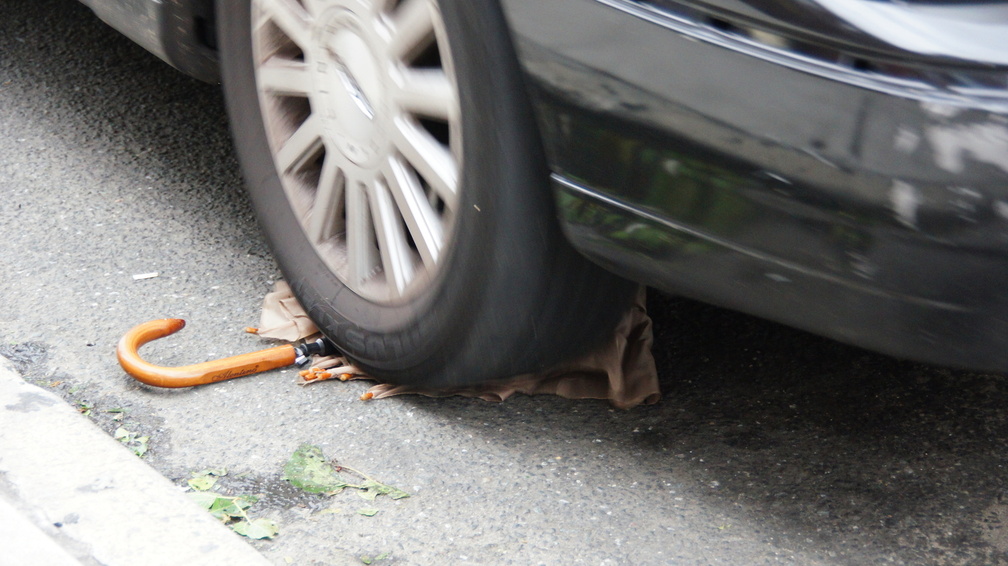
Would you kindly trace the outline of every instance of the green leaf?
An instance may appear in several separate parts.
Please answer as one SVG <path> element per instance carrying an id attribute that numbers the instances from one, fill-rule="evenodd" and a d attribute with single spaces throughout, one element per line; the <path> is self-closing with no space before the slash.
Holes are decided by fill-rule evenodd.
<path id="1" fill-rule="evenodd" d="M 142 457 L 148 450 L 148 446 L 149 436 L 142 436 L 138 437 L 135 433 L 128 430 L 121 426 L 114 431 L 114 438 L 132 450 L 137 456 Z"/>
<path id="2" fill-rule="evenodd" d="M 391 554 L 390 552 L 383 552 L 375 557 L 375 560 L 384 560 L 388 558 Z"/>
<path id="3" fill-rule="evenodd" d="M 367 500 L 373 501 L 379 495 L 386 495 L 395 500 L 409 497 L 408 493 L 392 486 L 381 483 L 375 480 L 369 479 L 359 486 L 363 491 L 358 493 L 359 496 Z"/>
<path id="4" fill-rule="evenodd" d="M 254 504 L 259 500 L 257 496 L 253 495 L 243 495 L 235 497 L 236 504 L 240 506 L 242 509 L 246 509 L 250 507 Z"/>
<path id="5" fill-rule="evenodd" d="M 217 481 L 217 478 L 213 476 L 201 476 L 203 477 L 198 477 L 187 480 L 188 487 L 198 491 L 206 491 L 212 488 Z"/>
<path id="6" fill-rule="evenodd" d="M 232 529 L 237 533 L 248 538 L 259 540 L 264 539 L 271 539 L 277 535 L 279 531 L 278 527 L 275 522 L 264 518 L 260 518 L 252 521 L 241 521 L 231 525 Z"/>
<path id="7" fill-rule="evenodd" d="M 393 488 L 393 491 L 389 493 L 389 497 L 394 500 L 397 500 L 410 497 L 410 494 L 404 491 L 397 488 Z"/>
<path id="8" fill-rule="evenodd" d="M 283 478 L 296 487 L 310 493 L 336 493 L 349 485 L 333 469 L 331 465 L 324 457 L 320 447 L 308 444 L 302 444 L 293 454 L 285 465 Z"/>
<path id="9" fill-rule="evenodd" d="M 213 516 L 225 524 L 229 524 L 235 531 L 244 536 L 255 539 L 271 538 L 278 534 L 278 528 L 274 522 L 264 519 L 249 520 L 246 510 L 258 501 L 257 497 L 249 495 L 233 496 L 228 496 L 212 492 L 197 491 L 186 493 L 194 502 L 210 512 Z"/>
<path id="10" fill-rule="evenodd" d="M 379 509 L 373 508 L 363 508 L 356 511 L 361 515 L 369 517 L 375 516 L 379 511 Z"/>
<path id="11" fill-rule="evenodd" d="M 133 451 L 138 457 L 143 457 L 148 450 L 148 446 L 149 436 L 143 436 L 135 439 L 136 444 L 130 447 Z"/>
<path id="12" fill-rule="evenodd" d="M 231 519 L 247 519 L 245 511 L 258 500 L 253 496 L 225 496 L 218 494 L 211 494 L 216 496 L 214 501 L 209 508 L 210 513 L 221 520 L 226 522 Z"/>
<path id="13" fill-rule="evenodd" d="M 219 494 L 208 492 L 190 492 L 186 494 L 198 505 L 204 509 L 209 510 L 218 498 Z"/>
<path id="14" fill-rule="evenodd" d="M 390 492 L 392 488 L 386 485 L 371 479 L 364 481 L 360 488 L 370 491 L 374 491 L 378 494 L 385 494 Z"/>
<path id="15" fill-rule="evenodd" d="M 218 478 L 227 474 L 226 468 L 218 469 L 206 469 L 192 473 L 192 477 L 187 482 L 190 488 L 199 491 L 206 491 L 212 488 L 216 483 Z"/>
<path id="16" fill-rule="evenodd" d="M 371 557 L 367 555 L 362 555 L 359 557 L 362 563 L 366 565 L 370 565 L 374 562 L 373 561 Z"/>

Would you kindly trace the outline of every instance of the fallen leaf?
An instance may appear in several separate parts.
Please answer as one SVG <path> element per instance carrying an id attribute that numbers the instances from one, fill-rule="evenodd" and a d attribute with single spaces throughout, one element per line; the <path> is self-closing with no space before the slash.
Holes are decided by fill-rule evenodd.
<path id="1" fill-rule="evenodd" d="M 264 518 L 259 518 L 250 522 L 245 520 L 235 523 L 231 526 L 234 531 L 239 534 L 255 540 L 267 539 L 271 539 L 278 534 L 279 529 L 275 522 Z"/>
<path id="2" fill-rule="evenodd" d="M 191 478 L 186 481 L 189 487 L 197 491 L 206 491 L 212 488 L 217 483 L 217 478 L 213 476 L 200 476 L 202 477 Z"/>
<path id="3" fill-rule="evenodd" d="M 289 481 L 292 485 L 310 493 L 335 493 L 350 485 L 334 471 L 330 463 L 325 460 L 321 449 L 317 446 L 306 444 L 302 444 L 294 453 L 285 465 L 283 479 Z"/>
<path id="4" fill-rule="evenodd" d="M 243 507 L 237 502 L 237 498 L 222 496 L 218 496 L 209 509 L 210 513 L 215 517 L 225 522 L 235 519 L 241 519 L 246 517 L 245 510 L 248 506 Z"/>
<path id="5" fill-rule="evenodd" d="M 219 496 L 219 494 L 208 492 L 189 492 L 187 494 L 191 500 L 204 509 L 208 511 L 216 501 Z"/>
<path id="6" fill-rule="evenodd" d="M 254 496 L 247 495 L 239 496 L 229 496 L 207 491 L 194 491 L 187 494 L 193 501 L 208 511 L 214 516 L 225 523 L 235 519 L 247 519 L 246 510 L 259 500 Z"/>
<path id="7" fill-rule="evenodd" d="M 138 457 L 143 457 L 148 450 L 148 446 L 149 436 L 142 436 L 136 438 L 137 445 L 130 447 Z"/>
<path id="8" fill-rule="evenodd" d="M 216 483 L 219 477 L 225 476 L 227 473 L 226 469 L 221 468 L 219 469 L 206 469 L 192 473 L 192 477 L 187 482 L 188 486 L 193 489 L 199 491 L 206 491 L 212 488 Z"/>
<path id="9" fill-rule="evenodd" d="M 379 509 L 373 508 L 363 508 L 356 511 L 361 515 L 369 517 L 375 516 L 379 511 Z"/>
<path id="10" fill-rule="evenodd" d="M 120 442 L 132 450 L 138 457 L 142 457 L 148 450 L 148 446 L 149 436 L 137 436 L 137 434 L 126 429 L 120 425 L 114 432 L 113 437 Z"/>
<path id="11" fill-rule="evenodd" d="M 255 539 L 272 538 L 277 535 L 279 530 L 275 522 L 262 518 L 250 520 L 247 515 L 246 511 L 259 500 L 256 496 L 249 495 L 229 496 L 207 491 L 195 491 L 187 493 L 191 500 L 222 522 L 229 525 L 237 533 L 247 537 Z"/>
<path id="12" fill-rule="evenodd" d="M 400 499 L 409 497 L 408 493 L 392 486 L 382 483 L 372 479 L 369 479 L 359 486 L 364 491 L 358 494 L 368 500 L 373 500 L 379 495 L 387 495 L 392 499 Z"/>

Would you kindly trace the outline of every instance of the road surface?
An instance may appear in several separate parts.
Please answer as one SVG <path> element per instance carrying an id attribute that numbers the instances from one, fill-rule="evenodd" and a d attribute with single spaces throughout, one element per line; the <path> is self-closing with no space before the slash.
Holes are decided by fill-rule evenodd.
<path id="1" fill-rule="evenodd" d="M 110 432 L 120 426 L 151 439 L 145 461 L 180 486 L 197 469 L 227 467 L 220 489 L 263 495 L 248 513 L 276 520 L 281 530 L 275 540 L 252 543 L 275 564 L 340 564 L 383 555 L 375 564 L 1008 564 L 1008 380 L 1003 376 L 960 372 L 894 360 L 752 318 L 652 292 L 649 305 L 657 333 L 655 352 L 665 396 L 659 405 L 619 411 L 602 402 L 519 396 L 500 405 L 460 398 L 401 397 L 367 403 L 357 400 L 367 384 L 332 382 L 301 388 L 287 370 L 187 390 L 158 391 L 136 384 L 115 364 L 114 347 L 121 333 L 138 322 L 169 316 L 188 319 L 187 329 L 144 350 L 147 357 L 168 364 L 190 363 L 260 348 L 264 342 L 241 331 L 257 322 L 260 300 L 280 275 L 254 220 L 230 145 L 220 89 L 182 76 L 111 30 L 72 0 L 9 0 L 0 4 L 0 349 L 32 381 L 56 391 Z M 328 456 L 411 493 L 409 499 L 365 501 L 348 491 L 328 498 L 300 493 L 281 479 L 284 462 L 301 443 L 320 445 Z M 372 518 L 357 513 L 363 506 L 379 509 Z"/>

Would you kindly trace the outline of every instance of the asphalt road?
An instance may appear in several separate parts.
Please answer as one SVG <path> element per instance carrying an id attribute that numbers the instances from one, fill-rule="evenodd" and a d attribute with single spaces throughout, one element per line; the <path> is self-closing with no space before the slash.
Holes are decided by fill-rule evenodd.
<path id="1" fill-rule="evenodd" d="M 287 370 L 187 390 L 158 392 L 130 380 L 115 363 L 114 346 L 122 332 L 139 322 L 171 315 L 189 320 L 187 330 L 144 351 L 149 358 L 176 365 L 257 349 L 263 342 L 241 330 L 256 323 L 261 299 L 279 275 L 246 200 L 231 148 L 220 88 L 187 79 L 107 28 L 73 0 L 4 0 L 0 10 L 0 353 L 14 360 L 27 377 L 88 408 L 94 420 L 109 432 L 119 426 L 150 437 L 147 463 L 182 484 L 194 469 L 227 467 L 222 489 L 264 495 L 249 514 L 272 518 L 281 526 L 278 538 L 253 545 L 277 564 L 343 564 L 390 552 L 379 564 L 870 564 L 1008 564 L 1008 380 L 1003 376 L 958 372 L 894 360 L 752 318 L 652 292 L 649 303 L 657 334 L 655 350 L 665 398 L 657 405 L 618 412 L 603 402 L 520 396 L 498 405 L 475 400 L 402 397 L 367 403 L 359 401 L 363 383 L 325 383 L 301 389 Z M 303 442 L 320 445 L 329 456 L 412 493 L 408 499 L 367 502 L 348 492 L 327 498 L 300 494 L 280 479 L 285 460 Z M 369 505 L 380 510 L 373 518 L 356 513 Z M 132 275 L 153 272 L 159 276 L 135 281 Z"/>

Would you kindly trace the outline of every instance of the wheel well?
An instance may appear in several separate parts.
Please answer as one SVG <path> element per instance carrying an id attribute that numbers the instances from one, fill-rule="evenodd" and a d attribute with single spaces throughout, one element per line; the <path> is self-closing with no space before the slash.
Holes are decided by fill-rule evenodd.
<path id="1" fill-rule="evenodd" d="M 165 12 L 160 24 L 167 60 L 178 69 L 201 80 L 217 83 L 219 79 L 215 11 L 215 0 L 168 0 L 164 5 Z"/>
<path id="2" fill-rule="evenodd" d="M 192 7 L 193 27 L 196 39 L 205 47 L 216 52 L 218 47 L 216 29 L 215 0 L 190 0 Z"/>

